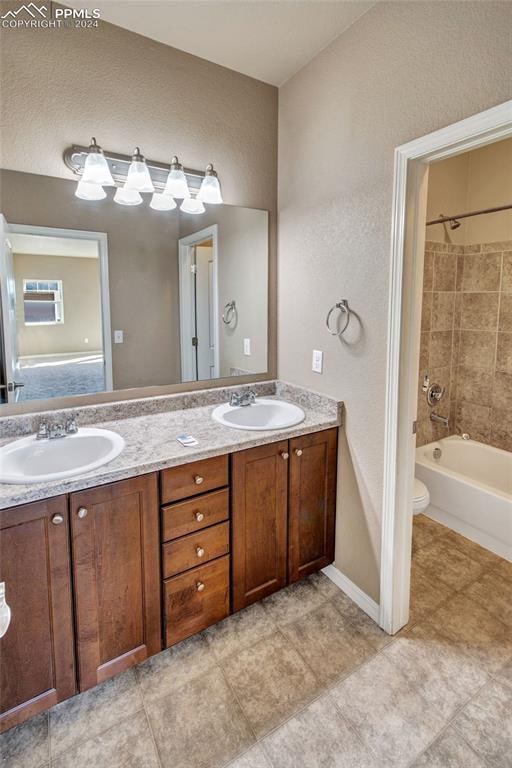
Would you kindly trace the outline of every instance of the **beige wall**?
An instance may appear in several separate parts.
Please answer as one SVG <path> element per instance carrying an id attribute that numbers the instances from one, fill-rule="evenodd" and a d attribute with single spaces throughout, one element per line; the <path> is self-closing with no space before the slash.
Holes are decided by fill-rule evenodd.
<path id="1" fill-rule="evenodd" d="M 237 323 L 228 325 L 219 321 L 219 364 L 221 376 L 229 376 L 232 368 L 259 373 L 267 370 L 268 304 L 268 215 L 266 211 L 242 208 L 229 208 L 211 207 L 201 218 L 200 225 L 183 215 L 180 219 L 180 236 L 191 234 L 199 229 L 214 224 L 218 224 L 218 262 L 219 304 L 220 315 L 227 301 L 234 299 L 237 307 Z M 251 339 L 251 356 L 246 356 L 243 351 L 243 338 Z"/>
<path id="2" fill-rule="evenodd" d="M 22 254 L 13 253 L 13 261 L 16 290 L 18 353 L 23 356 L 94 351 L 103 350 L 102 336 L 101 305 L 99 262 L 98 258 L 84 258 Z M 23 292 L 23 279 L 62 280 L 64 320 L 64 324 L 27 326 L 24 321 Z"/>
<path id="3" fill-rule="evenodd" d="M 512 139 L 507 139 L 432 165 L 429 170 L 427 212 L 427 220 L 437 218 L 441 212 L 448 215 L 494 207 L 512 203 Z M 512 240 L 512 210 L 460 220 L 462 225 L 456 230 L 451 230 L 449 225 L 433 225 L 427 228 L 427 240 L 464 245 Z"/>
<path id="4" fill-rule="evenodd" d="M 383 479 L 388 295 L 394 147 L 512 98 L 512 4 L 505 2 L 385 2 L 377 4 L 280 89 L 279 172 L 279 376 L 342 398 L 346 405 L 346 429 L 340 447 L 336 566 L 371 596 L 378 600 Z M 346 297 L 362 319 L 360 328 L 355 321 L 344 342 L 327 335 L 324 322 L 327 309 L 337 300 Z M 311 371 L 311 349 L 324 349 L 324 373 L 320 376 Z"/>
<path id="5" fill-rule="evenodd" d="M 221 178 L 224 201 L 229 204 L 270 210 L 270 309 L 275 327 L 276 299 L 277 88 L 123 29 L 101 22 L 98 29 L 81 29 L 2 31 L 0 37 L 2 88 L 0 105 L 2 114 L 1 167 L 53 177 L 73 178 L 61 159 L 63 150 L 72 143 L 88 144 L 93 134 L 104 148 L 130 155 L 136 143 L 148 158 L 165 162 L 175 153 L 187 167 L 202 169 L 212 160 Z M 144 242 L 145 230 L 126 233 L 120 253 L 120 270 L 116 279 L 123 283 L 122 258 L 133 259 L 138 251 L 141 277 L 149 289 L 160 282 L 170 296 L 174 289 L 158 264 L 154 265 L 154 249 Z M 165 337 L 169 325 L 157 323 L 150 309 L 144 310 L 140 332 L 156 343 L 146 346 L 147 358 L 139 362 L 153 365 L 151 348 L 166 343 L 175 370 L 179 370 L 179 352 Z M 140 385 L 132 376 L 129 343 L 114 347 L 114 366 L 121 370 L 115 387 Z M 87 214 L 73 202 L 71 185 L 59 226 L 81 227 Z M 113 327 L 127 327 L 137 302 L 130 294 L 121 304 L 112 307 Z M 33 223 L 42 218 L 45 205 L 33 191 L 30 196 Z M 157 370 L 152 383 L 176 381 L 167 370 Z M 276 349 L 275 333 L 271 334 L 270 371 L 275 372 Z M 13 209 L 9 190 L 2 200 L 3 207 Z M 20 5 L 14 2 L 2 2 L 2 12 Z M 131 221 L 139 222 L 139 214 L 131 209 Z M 24 218 L 31 208 L 23 205 Z"/>

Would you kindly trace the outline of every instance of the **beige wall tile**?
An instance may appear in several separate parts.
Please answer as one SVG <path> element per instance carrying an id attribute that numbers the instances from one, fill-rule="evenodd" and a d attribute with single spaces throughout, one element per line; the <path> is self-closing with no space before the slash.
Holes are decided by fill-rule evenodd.
<path id="1" fill-rule="evenodd" d="M 419 372 L 422 379 L 424 373 L 427 372 L 428 365 L 429 361 L 430 339 L 430 332 L 424 332 L 422 328 L 420 340 L 420 353 Z"/>
<path id="2" fill-rule="evenodd" d="M 432 295 L 432 305 L 431 328 L 434 331 L 440 330 L 441 331 L 451 330 L 453 328 L 454 320 L 455 296 L 455 292 L 434 292 Z"/>
<path id="3" fill-rule="evenodd" d="M 512 292 L 512 249 L 503 253 L 503 264 L 502 281 L 501 290 L 504 292 Z"/>
<path id="4" fill-rule="evenodd" d="M 461 329 L 484 330 L 492 330 L 496 331 L 498 322 L 499 293 L 462 293 Z"/>
<path id="5" fill-rule="evenodd" d="M 496 371 L 512 373 L 512 333 L 504 333 L 500 332 L 498 334 L 496 360 Z"/>
<path id="6" fill-rule="evenodd" d="M 474 367 L 488 370 L 492 370 L 494 366 L 495 354 L 495 334 L 490 331 L 475 331 L 465 330 L 461 331 L 459 363 L 467 367 Z"/>
<path id="7" fill-rule="evenodd" d="M 450 365 L 451 361 L 452 341 L 453 331 L 434 331 L 431 333 L 430 354 L 430 366 L 435 368 Z"/>
<path id="8" fill-rule="evenodd" d="M 421 327 L 422 331 L 431 331 L 432 305 L 433 295 L 431 291 L 423 293 L 422 302 Z"/>
<path id="9" fill-rule="evenodd" d="M 490 423 L 491 407 L 463 401 L 458 401 L 456 411 L 456 426 L 459 431 L 469 433 L 471 438 L 483 442 L 488 442 L 490 438 L 491 428 Z"/>
<path id="10" fill-rule="evenodd" d="M 434 291 L 454 291 L 456 282 L 457 258 L 455 254 L 436 253 L 434 260 L 434 270 L 433 287 Z"/>
<path id="11" fill-rule="evenodd" d="M 501 266 L 502 257 L 500 253 L 488 253 L 484 254 L 470 255 L 466 254 L 464 258 L 463 282 L 462 291 L 498 291 L 500 286 Z"/>
<path id="12" fill-rule="evenodd" d="M 423 288 L 424 291 L 433 291 L 433 280 L 434 258 L 434 253 L 431 251 L 425 251 L 424 258 Z"/>
<path id="13" fill-rule="evenodd" d="M 485 371 L 478 369 L 470 368 L 463 366 L 459 366 L 457 373 L 457 398 L 471 403 L 478 403 L 484 405 L 492 405 L 494 374 L 490 371 Z"/>
<path id="14" fill-rule="evenodd" d="M 507 410 L 512 414 L 512 373 L 497 372 L 495 376 L 494 387 L 493 404 L 495 408 L 500 409 Z"/>
<path id="15" fill-rule="evenodd" d="M 499 319 L 499 330 L 502 331 L 512 332 L 512 293 L 502 293 L 500 298 Z"/>

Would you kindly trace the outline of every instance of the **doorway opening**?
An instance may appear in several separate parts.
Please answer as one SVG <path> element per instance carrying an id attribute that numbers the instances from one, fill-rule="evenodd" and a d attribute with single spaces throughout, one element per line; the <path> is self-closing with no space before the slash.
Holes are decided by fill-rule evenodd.
<path id="1" fill-rule="evenodd" d="M 2 310 L 2 402 L 12 403 L 109 391 L 113 389 L 108 280 L 108 263 L 106 234 L 3 223 L 2 256 L 0 265 Z"/>
<path id="2" fill-rule="evenodd" d="M 381 563 L 380 625 L 392 635 L 409 622 L 412 522 L 416 452 L 416 426 L 418 411 L 418 380 L 423 282 L 424 273 L 429 169 L 432 164 L 512 137 L 512 101 L 498 106 L 397 148 L 395 152 L 395 175 L 394 186 L 387 377 L 384 485 Z M 442 211 L 454 216 L 458 211 Z M 427 387 L 438 382 L 429 381 Z"/>
<path id="3" fill-rule="evenodd" d="M 179 239 L 180 332 L 181 356 L 182 382 L 207 380 L 219 376 L 219 336 L 218 313 L 218 225 L 213 225 Z"/>

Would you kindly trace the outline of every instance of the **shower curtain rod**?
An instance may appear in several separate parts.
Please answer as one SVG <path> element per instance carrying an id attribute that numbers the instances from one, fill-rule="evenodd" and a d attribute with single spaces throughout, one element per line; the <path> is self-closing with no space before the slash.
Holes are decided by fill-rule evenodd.
<path id="1" fill-rule="evenodd" d="M 426 222 L 426 226 L 443 223 L 456 220 L 480 215 L 493 213 L 502 211 L 512 209 L 512 204 L 508 204 L 506 205 L 459 214 L 451 216 L 445 216 Z"/>

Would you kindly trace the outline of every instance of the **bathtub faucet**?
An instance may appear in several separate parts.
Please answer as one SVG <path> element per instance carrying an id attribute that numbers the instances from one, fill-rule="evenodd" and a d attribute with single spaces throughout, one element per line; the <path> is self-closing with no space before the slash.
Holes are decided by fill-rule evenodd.
<path id="1" fill-rule="evenodd" d="M 449 421 L 448 417 L 441 416 L 432 411 L 430 415 L 430 420 L 435 423 L 441 424 L 447 428 L 449 428 Z"/>

